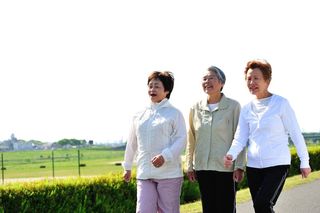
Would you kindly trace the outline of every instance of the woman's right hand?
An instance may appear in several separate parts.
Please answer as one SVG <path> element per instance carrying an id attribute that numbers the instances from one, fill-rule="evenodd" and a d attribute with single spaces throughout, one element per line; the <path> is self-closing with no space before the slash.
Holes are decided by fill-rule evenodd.
<path id="1" fill-rule="evenodd" d="M 125 170 L 123 176 L 123 178 L 125 182 L 129 182 L 131 178 L 131 170 Z"/>
<path id="2" fill-rule="evenodd" d="M 189 181 L 194 182 L 196 181 L 196 176 L 195 171 L 188 171 L 187 174 Z"/>

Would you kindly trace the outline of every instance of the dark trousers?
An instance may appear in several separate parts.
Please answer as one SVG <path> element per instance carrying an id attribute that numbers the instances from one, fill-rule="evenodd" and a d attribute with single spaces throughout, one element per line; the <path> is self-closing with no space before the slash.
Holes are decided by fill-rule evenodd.
<path id="1" fill-rule="evenodd" d="M 200 189 L 202 205 L 203 213 L 232 213 L 236 212 L 235 207 L 236 184 L 233 179 L 233 172 L 229 172 L 207 171 L 202 170 L 200 171 L 196 171 L 197 180 L 199 184 L 199 189 Z"/>
<path id="2" fill-rule="evenodd" d="M 273 206 L 275 205 L 278 198 L 283 188 L 289 169 L 290 165 L 280 165 L 282 166 L 277 166 L 259 169 L 257 168 L 247 167 L 247 174 L 248 184 L 250 191 L 253 203 L 254 209 L 256 213 L 274 213 Z"/>

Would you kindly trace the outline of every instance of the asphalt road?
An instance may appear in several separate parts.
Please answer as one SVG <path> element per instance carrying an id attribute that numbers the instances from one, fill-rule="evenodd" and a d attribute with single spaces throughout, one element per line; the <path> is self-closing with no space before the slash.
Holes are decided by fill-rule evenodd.
<path id="1" fill-rule="evenodd" d="M 317 180 L 310 183 L 300 185 L 291 189 L 286 190 L 281 193 L 275 206 L 274 209 L 276 213 L 320 213 L 320 180 Z M 255 213 L 252 205 L 252 201 L 251 201 L 240 204 L 237 205 L 237 213 Z"/>

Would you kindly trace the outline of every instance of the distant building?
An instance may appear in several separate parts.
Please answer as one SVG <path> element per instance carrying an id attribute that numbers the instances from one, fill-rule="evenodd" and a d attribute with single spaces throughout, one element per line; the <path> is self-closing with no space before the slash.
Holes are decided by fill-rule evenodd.
<path id="1" fill-rule="evenodd" d="M 11 136 L 9 140 L 6 140 L 2 142 L 0 142 L 0 151 L 4 151 L 27 150 L 33 150 L 34 148 L 34 146 L 32 142 L 27 142 L 23 140 L 18 140 L 13 133 Z"/>
<path id="2" fill-rule="evenodd" d="M 29 142 L 19 141 L 17 143 L 16 141 L 13 145 L 13 150 L 33 150 L 34 148 L 34 147 L 33 143 Z"/>
<path id="3" fill-rule="evenodd" d="M 0 142 L 0 151 L 8 151 L 13 150 L 13 145 L 11 141 L 12 140 L 8 140 L 6 141 Z"/>

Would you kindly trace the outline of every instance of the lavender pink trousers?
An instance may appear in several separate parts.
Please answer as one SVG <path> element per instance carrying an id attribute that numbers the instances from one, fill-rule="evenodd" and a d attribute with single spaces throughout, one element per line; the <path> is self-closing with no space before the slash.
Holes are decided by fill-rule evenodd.
<path id="1" fill-rule="evenodd" d="M 137 180 L 137 203 L 136 212 L 139 213 L 180 213 L 180 196 L 183 179 L 182 177 L 178 177 L 180 178 L 160 179 Z"/>

